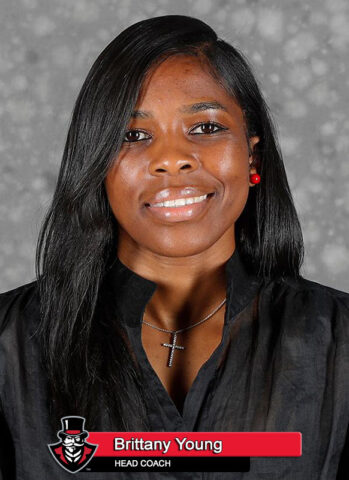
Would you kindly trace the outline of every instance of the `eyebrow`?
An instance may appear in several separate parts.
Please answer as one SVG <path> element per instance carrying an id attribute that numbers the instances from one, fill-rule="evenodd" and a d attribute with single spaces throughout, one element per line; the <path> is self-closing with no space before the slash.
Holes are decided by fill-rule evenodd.
<path id="1" fill-rule="evenodd" d="M 216 101 L 209 102 L 201 102 L 183 106 L 178 110 L 182 113 L 188 113 L 186 114 L 194 113 L 211 109 L 219 110 L 228 111 L 226 107 L 220 103 Z M 134 110 L 131 115 L 132 118 L 153 118 L 151 111 Z"/>

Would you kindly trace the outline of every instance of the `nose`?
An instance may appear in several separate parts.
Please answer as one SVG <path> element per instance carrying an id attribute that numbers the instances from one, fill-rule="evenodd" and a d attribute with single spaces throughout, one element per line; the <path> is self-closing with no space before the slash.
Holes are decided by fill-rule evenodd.
<path id="1" fill-rule="evenodd" d="M 188 146 L 185 148 L 178 145 L 170 145 L 168 142 L 160 148 L 153 152 L 153 156 L 148 168 L 151 174 L 156 176 L 163 175 L 177 175 L 183 173 L 189 173 L 196 170 L 199 166 L 199 162 L 192 151 L 188 151 Z"/>

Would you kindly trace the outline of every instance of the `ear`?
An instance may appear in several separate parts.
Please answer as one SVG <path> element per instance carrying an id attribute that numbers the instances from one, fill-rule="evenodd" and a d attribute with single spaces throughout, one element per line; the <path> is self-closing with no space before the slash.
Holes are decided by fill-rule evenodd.
<path id="1" fill-rule="evenodd" d="M 255 149 L 255 145 L 260 141 L 260 137 L 256 136 L 254 136 L 249 138 L 249 175 L 253 174 L 258 173 L 255 165 L 257 164 L 256 154 L 254 150 Z M 256 185 L 249 182 L 249 186 L 252 187 Z"/>
<path id="2" fill-rule="evenodd" d="M 260 141 L 260 137 L 256 136 L 253 136 L 248 139 L 249 144 L 249 165 L 250 163 L 250 166 L 254 159 L 254 149 L 256 144 Z"/>

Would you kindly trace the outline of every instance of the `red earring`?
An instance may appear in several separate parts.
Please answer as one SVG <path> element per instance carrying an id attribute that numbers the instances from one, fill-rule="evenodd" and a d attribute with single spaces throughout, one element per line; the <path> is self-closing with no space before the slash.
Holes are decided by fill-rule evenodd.
<path id="1" fill-rule="evenodd" d="M 250 183 L 255 184 L 261 183 L 260 182 L 261 178 L 259 174 L 251 174 L 250 177 Z"/>

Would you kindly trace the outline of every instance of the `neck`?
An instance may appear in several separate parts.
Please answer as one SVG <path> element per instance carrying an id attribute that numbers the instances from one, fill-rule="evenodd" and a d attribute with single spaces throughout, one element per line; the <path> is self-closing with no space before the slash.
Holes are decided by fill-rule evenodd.
<path id="1" fill-rule="evenodd" d="M 193 257 L 165 257 L 148 255 L 137 257 L 134 252 L 128 256 L 127 251 L 119 251 L 118 255 L 123 264 L 141 276 L 157 283 L 157 288 L 146 307 L 144 315 L 144 320 L 156 326 L 170 330 L 177 330 L 186 327 L 199 321 L 209 314 L 224 300 L 227 291 L 225 269 L 225 265 L 235 249 L 225 251 L 220 250 L 219 255 L 209 255 L 207 251 Z M 220 308 L 214 316 L 221 315 L 224 310 Z"/>
<path id="2" fill-rule="evenodd" d="M 215 271 L 211 271 L 199 278 L 194 278 L 188 279 L 184 282 L 179 281 L 177 285 L 169 284 L 163 284 L 159 285 L 151 299 L 148 303 L 145 310 L 144 319 L 157 326 L 170 330 L 177 330 L 195 323 L 203 318 L 210 313 L 222 302 L 226 295 L 226 282 L 224 268 L 223 266 Z M 219 315 L 220 310 L 215 314 Z"/>

